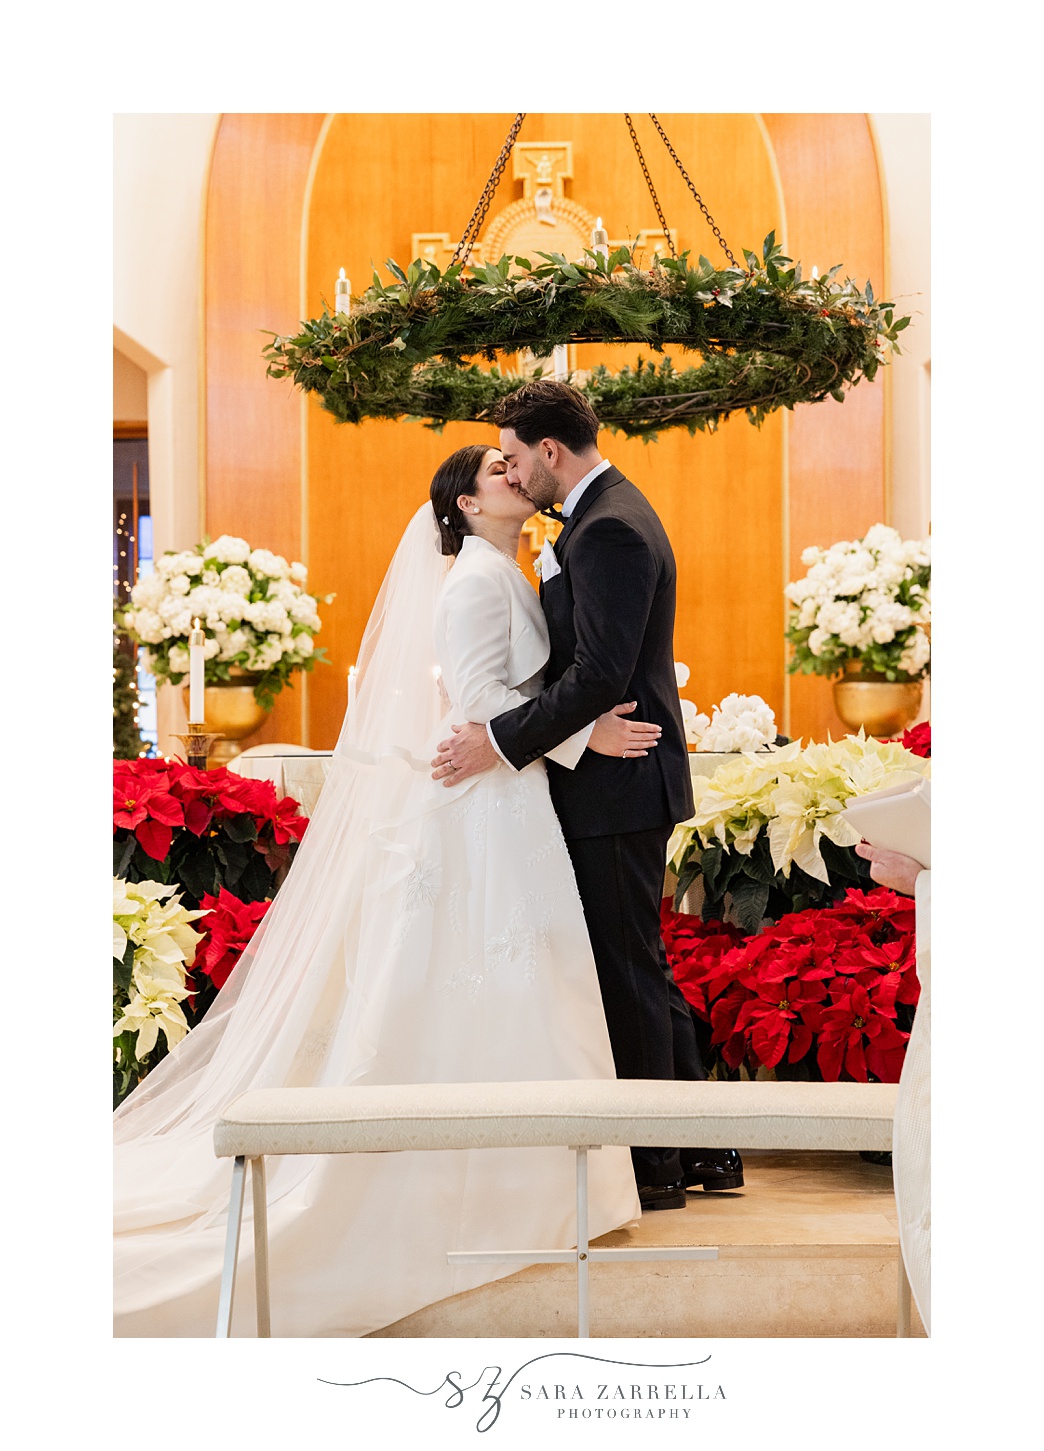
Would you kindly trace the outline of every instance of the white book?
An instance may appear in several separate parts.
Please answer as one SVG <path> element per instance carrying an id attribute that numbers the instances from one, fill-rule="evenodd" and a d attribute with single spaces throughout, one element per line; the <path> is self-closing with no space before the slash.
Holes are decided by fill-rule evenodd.
<path id="1" fill-rule="evenodd" d="M 876 847 L 898 852 L 917 860 L 926 870 L 931 868 L 931 779 L 922 777 L 859 796 L 849 801 L 843 811 L 844 817 L 862 837 Z"/>

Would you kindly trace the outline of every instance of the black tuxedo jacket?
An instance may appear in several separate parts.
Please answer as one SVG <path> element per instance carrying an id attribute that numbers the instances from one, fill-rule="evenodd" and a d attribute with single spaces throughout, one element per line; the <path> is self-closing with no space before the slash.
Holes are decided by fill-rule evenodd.
<path id="1" fill-rule="evenodd" d="M 588 485 L 554 547 L 562 571 L 541 585 L 540 595 L 550 635 L 550 655 L 540 696 L 493 719 L 492 734 L 507 760 L 519 770 L 613 707 L 636 699 L 632 718 L 661 725 L 660 744 L 644 757 L 625 760 L 585 751 L 574 771 L 547 761 L 551 796 L 567 839 L 619 834 L 669 826 L 690 818 L 694 809 L 688 757 L 675 672 L 673 638 L 676 601 L 676 566 L 669 540 L 655 512 L 640 491 L 612 465 Z"/>

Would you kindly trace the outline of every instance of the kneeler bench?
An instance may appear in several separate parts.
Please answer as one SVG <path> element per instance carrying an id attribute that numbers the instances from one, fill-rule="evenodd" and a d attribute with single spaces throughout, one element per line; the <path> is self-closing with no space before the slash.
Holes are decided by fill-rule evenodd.
<path id="1" fill-rule="evenodd" d="M 589 1336 L 589 1266 L 592 1261 L 717 1259 L 717 1247 L 590 1248 L 588 1240 L 587 1152 L 603 1146 L 660 1145 L 747 1150 L 836 1151 L 890 1150 L 897 1084 L 763 1082 L 679 1082 L 652 1080 L 572 1080 L 562 1081 L 265 1089 L 248 1092 L 229 1104 L 214 1130 L 215 1153 L 235 1160 L 218 1312 L 217 1337 L 230 1336 L 247 1162 L 252 1170 L 255 1292 L 258 1336 L 270 1336 L 266 1199 L 264 1165 L 265 1156 L 564 1146 L 576 1152 L 576 1249 L 448 1252 L 450 1262 L 496 1261 L 510 1264 L 573 1263 L 577 1273 L 578 1337 Z M 910 1335 L 910 1291 L 899 1252 L 898 1336 Z"/>

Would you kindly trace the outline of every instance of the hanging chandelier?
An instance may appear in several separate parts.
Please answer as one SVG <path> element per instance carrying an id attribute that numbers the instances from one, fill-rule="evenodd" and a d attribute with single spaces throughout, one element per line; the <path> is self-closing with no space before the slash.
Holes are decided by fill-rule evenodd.
<path id="1" fill-rule="evenodd" d="M 342 423 L 407 417 L 437 430 L 450 421 L 490 422 L 497 401 L 546 370 L 540 363 L 571 343 L 642 344 L 658 355 L 669 345 L 700 356 L 697 365 L 680 368 L 670 357 L 639 361 L 614 372 L 602 365 L 579 372 L 555 368 L 587 398 L 604 427 L 650 441 L 667 428 L 714 431 L 723 418 L 741 411 L 756 425 L 777 408 L 837 398 L 898 352 L 897 336 L 911 321 L 850 279 L 839 281 L 840 265 L 806 278 L 770 232 L 759 254 L 744 249 L 745 266 L 739 265 L 655 115 L 650 118 L 726 257 L 723 265 L 676 251 L 630 116 L 624 117 L 671 255 L 656 255 L 647 269 L 636 265 L 634 246 L 611 247 L 600 225 L 579 261 L 556 251 L 472 262 L 483 224 L 525 117 L 519 112 L 448 266 L 441 271 L 434 260 L 417 258 L 404 269 L 389 258 L 390 283 L 378 279 L 358 297 L 349 297 L 342 270 L 334 305 L 290 337 L 275 336 L 264 351 L 270 377 L 291 380 Z M 514 370 L 503 367 L 504 355 L 529 358 L 536 366 Z"/>

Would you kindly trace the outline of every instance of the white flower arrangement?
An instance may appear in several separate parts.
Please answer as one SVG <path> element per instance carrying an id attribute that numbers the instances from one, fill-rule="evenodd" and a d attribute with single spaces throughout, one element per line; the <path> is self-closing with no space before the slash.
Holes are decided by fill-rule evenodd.
<path id="1" fill-rule="evenodd" d="M 773 711 L 759 695 L 748 696 L 732 693 L 714 707 L 711 717 L 698 712 L 694 703 L 682 697 L 681 706 L 687 744 L 702 751 L 721 752 L 757 750 L 775 741 L 777 732 Z M 675 661 L 675 673 L 679 690 L 684 689 L 690 678 L 689 666 Z"/>
<path id="2" fill-rule="evenodd" d="M 699 744 L 700 750 L 718 752 L 747 751 L 758 750 L 774 741 L 777 734 L 776 723 L 772 710 L 760 696 L 731 693 L 713 708 L 712 716 L 702 732 Z"/>
<path id="3" fill-rule="evenodd" d="M 930 541 L 904 541 L 895 529 L 878 523 L 859 541 L 840 541 L 827 549 L 812 546 L 802 552 L 802 563 L 809 567 L 804 577 L 787 585 L 785 592 L 792 605 L 786 636 L 795 648 L 788 670 L 832 676 L 850 661 L 860 661 L 864 672 L 891 680 L 919 679 L 929 672 L 930 640 L 925 627 L 930 627 Z"/>
<path id="4" fill-rule="evenodd" d="M 135 1034 L 134 1057 L 139 1063 L 154 1051 L 161 1029 L 170 1048 L 176 1045 L 189 1031 L 180 1003 L 187 997 L 186 964 L 193 958 L 202 935 L 188 924 L 207 913 L 183 908 L 175 886 L 149 881 L 134 883 L 113 877 L 113 944 L 116 1020 L 113 1027 L 114 1038 L 127 1033 Z M 117 1068 L 123 1067 L 120 1044 L 115 1046 Z"/>
<path id="5" fill-rule="evenodd" d="M 143 665 L 159 679 L 180 684 L 189 671 L 189 634 L 197 618 L 205 637 L 205 681 L 213 684 L 230 679 L 233 667 L 262 677 L 254 689 L 259 701 L 268 706 L 295 670 L 309 670 L 326 653 L 314 646 L 314 636 L 321 626 L 317 598 L 306 591 L 307 568 L 264 549 L 252 549 L 245 540 L 225 535 L 186 551 L 168 551 L 156 561 L 154 572 L 137 580 L 121 622 L 128 633 L 145 647 Z"/>

